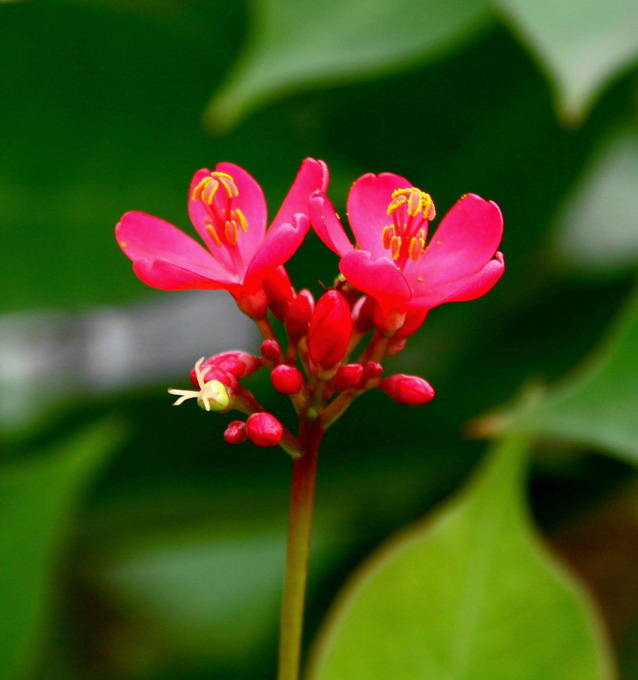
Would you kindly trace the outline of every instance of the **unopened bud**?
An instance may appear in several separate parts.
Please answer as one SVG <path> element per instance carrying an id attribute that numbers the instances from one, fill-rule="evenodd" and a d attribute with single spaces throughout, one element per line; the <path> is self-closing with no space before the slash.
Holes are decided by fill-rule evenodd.
<path id="1" fill-rule="evenodd" d="M 299 393 L 304 388 L 305 384 L 304 376 L 297 368 L 284 364 L 280 364 L 274 368 L 270 375 L 272 383 L 276 390 L 280 393 L 289 396 Z"/>
<path id="2" fill-rule="evenodd" d="M 376 305 L 374 309 L 374 323 L 379 333 L 386 337 L 391 337 L 404 325 L 407 315 L 406 311 L 402 311 L 394 309 L 387 311 Z"/>
<path id="3" fill-rule="evenodd" d="M 253 320 L 260 320 L 266 317 L 267 305 L 268 304 L 266 294 L 262 288 L 252 294 L 243 293 L 238 297 L 236 299 L 239 309 Z"/>
<path id="4" fill-rule="evenodd" d="M 239 420 L 235 420 L 228 425 L 224 433 L 224 437 L 225 441 L 231 444 L 239 444 L 247 440 L 246 427 L 246 423 Z"/>
<path id="5" fill-rule="evenodd" d="M 281 349 L 280 345 L 278 341 L 273 339 L 266 339 L 261 343 L 260 351 L 263 357 L 269 361 L 274 362 L 278 362 L 281 354 Z"/>
<path id="6" fill-rule="evenodd" d="M 355 326 L 360 333 L 366 333 L 374 327 L 374 310 L 377 304 L 373 297 L 364 296 L 358 300 L 353 308 L 352 313 L 353 321 Z"/>
<path id="7" fill-rule="evenodd" d="M 364 375 L 366 379 L 372 379 L 380 377 L 383 373 L 383 366 L 378 362 L 373 361 L 369 361 L 364 364 Z"/>
<path id="8" fill-rule="evenodd" d="M 311 320 L 308 336 L 308 347 L 311 360 L 326 371 L 338 366 L 345 354 L 352 334 L 352 321 L 350 307 L 342 295 L 335 290 L 328 290 L 319 300 Z"/>
<path id="9" fill-rule="evenodd" d="M 407 338 L 397 338 L 395 335 L 390 341 L 386 349 L 385 355 L 390 356 L 394 356 L 400 353 L 405 347 L 407 343 Z"/>
<path id="10" fill-rule="evenodd" d="M 313 314 L 314 304 L 314 299 L 310 291 L 305 289 L 300 291 L 293 301 L 289 305 L 287 314 L 285 320 L 285 327 L 289 337 L 293 342 L 298 340 L 308 333 L 309 324 Z"/>
<path id="11" fill-rule="evenodd" d="M 201 371 L 204 376 L 216 377 L 208 371 L 214 368 L 222 370 L 239 379 L 247 377 L 251 375 L 262 366 L 261 360 L 257 357 L 243 351 L 237 350 L 225 352 L 212 356 L 204 361 L 201 366 Z M 196 384 L 195 370 L 191 371 L 191 380 Z"/>
<path id="12" fill-rule="evenodd" d="M 285 267 L 282 265 L 273 270 L 264 280 L 262 285 L 268 301 L 268 305 L 274 315 L 279 321 L 283 322 L 285 318 L 290 304 L 296 295 Z"/>
<path id="13" fill-rule="evenodd" d="M 222 369 L 212 368 L 204 375 L 201 369 L 204 360 L 202 356 L 196 363 L 194 369 L 196 390 L 185 390 L 172 388 L 168 390 L 169 393 L 179 397 L 174 403 L 175 407 L 192 398 L 196 399 L 199 406 L 208 411 L 226 411 L 232 409 L 233 399 L 232 382 L 236 382 L 236 378 Z M 208 375 L 215 370 L 215 375 L 219 375 L 224 380 Z"/>
<path id="14" fill-rule="evenodd" d="M 277 445 L 281 440 L 283 433 L 283 427 L 279 420 L 269 413 L 265 412 L 259 412 L 249 416 L 246 422 L 246 433 L 248 438 L 256 445 L 262 447 L 268 447 Z"/>
<path id="15" fill-rule="evenodd" d="M 380 386 L 383 391 L 395 401 L 402 404 L 416 406 L 426 404 L 434 398 L 435 392 L 431 385 L 421 377 L 402 374 L 396 374 L 380 381 Z"/>
<path id="16" fill-rule="evenodd" d="M 336 373 L 332 379 L 331 386 L 334 390 L 339 391 L 355 388 L 360 384 L 364 374 L 364 369 L 362 365 L 354 363 L 341 366 L 338 368 Z"/>

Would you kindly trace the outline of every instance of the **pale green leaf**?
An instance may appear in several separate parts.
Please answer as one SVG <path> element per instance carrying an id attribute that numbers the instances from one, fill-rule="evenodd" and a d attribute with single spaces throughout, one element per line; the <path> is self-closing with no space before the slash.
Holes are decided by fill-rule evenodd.
<path id="1" fill-rule="evenodd" d="M 563 212 L 559 219 L 555 247 L 560 258 L 572 267 L 600 272 L 615 272 L 635 265 L 638 259 L 638 127 L 634 122 L 613 130 L 601 143 L 594 153 L 588 169 L 573 192 L 568 198 Z"/>
<path id="2" fill-rule="evenodd" d="M 225 85 L 213 100 L 207 112 L 207 118 L 213 127 L 222 128 L 231 126 L 252 109 L 288 91 L 319 83 L 338 81 L 354 77 L 384 72 L 431 58 L 470 36 L 489 16 L 487 0 L 398 0 L 392 3 L 385 0 L 261 0 L 252 4 L 252 32 L 243 53 Z M 406 92 L 406 102 L 411 98 Z"/>
<path id="3" fill-rule="evenodd" d="M 54 573 L 60 565 L 60 558 L 72 524 L 73 515 L 85 489 L 100 465 L 119 440 L 119 430 L 111 423 L 101 423 L 85 431 L 51 451 L 28 460 L 5 465 L 0 474 L 0 680 L 21 679 L 35 661 L 47 614 L 55 588 Z"/>
<path id="4" fill-rule="evenodd" d="M 433 519 L 415 526 L 393 540 L 368 560 L 346 587 L 328 621 L 311 665 L 310 680 L 410 680 L 431 678 L 441 680 L 607 680 L 615 676 L 591 603 L 576 582 L 550 557 L 531 526 L 523 501 L 521 478 L 527 446 L 525 440 L 513 438 L 498 446 L 475 481 Z"/>
<path id="5" fill-rule="evenodd" d="M 609 80 L 638 56 L 638 4 L 633 0 L 496 0 L 515 27 L 528 43 L 553 82 L 558 108 L 565 118 L 575 120 L 581 118 Z"/>
<path id="6" fill-rule="evenodd" d="M 510 428 L 565 441 L 593 446 L 623 456 L 636 463 L 638 459 L 638 288 L 632 295 L 601 347 L 570 376 L 543 395 L 537 395 L 533 402 L 511 412 L 485 418 L 486 429 Z"/>

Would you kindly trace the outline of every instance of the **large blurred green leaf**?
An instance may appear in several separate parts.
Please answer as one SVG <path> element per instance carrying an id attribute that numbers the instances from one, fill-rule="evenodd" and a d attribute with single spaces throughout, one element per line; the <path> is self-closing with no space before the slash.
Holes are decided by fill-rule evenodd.
<path id="1" fill-rule="evenodd" d="M 623 271 L 638 262 L 638 159 L 638 125 L 634 122 L 612 130 L 603 140 L 593 155 L 590 165 L 577 187 L 568 199 L 558 225 L 556 247 L 560 257 L 572 266 L 603 272 Z"/>
<path id="2" fill-rule="evenodd" d="M 36 660 L 36 654 L 43 631 L 43 625 L 53 594 L 53 577 L 81 495 L 108 453 L 113 450 L 120 437 L 119 429 L 111 422 L 103 422 L 86 430 L 41 456 L 5 466 L 0 473 L 0 678 L 10 680 L 21 678 Z"/>
<path id="3" fill-rule="evenodd" d="M 638 3 L 632 0 L 571 0 L 562 2 L 553 0 L 496 0 L 534 51 L 553 82 L 558 106 L 562 115 L 568 119 L 580 119 L 608 81 L 622 69 L 629 65 L 638 55 L 638 41 L 636 37 L 638 22 Z"/>
<path id="4" fill-rule="evenodd" d="M 483 420 L 484 430 L 507 428 L 575 443 L 591 445 L 638 463 L 638 422 L 636 407 L 638 403 L 638 290 L 635 290 L 601 347 L 571 376 L 544 395 L 533 395 L 529 402 L 515 408 L 509 413 L 496 414 Z"/>
<path id="5" fill-rule="evenodd" d="M 244 51 L 226 84 L 213 100 L 207 112 L 207 118 L 213 127 L 224 128 L 231 126 L 252 109 L 288 90 L 319 82 L 330 82 L 381 72 L 431 58 L 470 36 L 488 15 L 487 0 L 398 0 L 394 2 L 383 0 L 309 0 L 301 3 L 294 0 L 261 0 L 252 4 L 253 12 L 252 32 Z"/>
<path id="6" fill-rule="evenodd" d="M 419 678 L 453 680 L 605 680 L 614 675 L 591 604 L 575 582 L 550 558 L 536 536 L 524 506 L 521 479 L 528 444 L 518 437 L 499 444 L 475 482 L 432 521 L 423 522 L 389 543 L 363 566 L 339 599 L 320 642 L 310 675 L 313 680 L 412 680 Z"/>

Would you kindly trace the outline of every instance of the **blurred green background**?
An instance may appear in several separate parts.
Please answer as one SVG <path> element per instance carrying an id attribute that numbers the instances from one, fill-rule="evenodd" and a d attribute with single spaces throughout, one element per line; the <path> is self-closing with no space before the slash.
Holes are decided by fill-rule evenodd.
<path id="1" fill-rule="evenodd" d="M 331 170 L 330 196 L 342 211 L 350 184 L 363 172 L 396 171 L 432 195 L 441 215 L 465 192 L 496 200 L 505 215 L 506 275 L 488 297 L 437 309 L 392 368 L 425 376 L 437 388 L 437 399 L 420 412 L 396 405 L 380 394 L 365 395 L 327 436 L 322 455 L 308 619 L 309 641 L 350 571 L 377 543 L 457 490 L 487 446 L 468 436 L 468 422 L 529 392 L 535 404 L 521 416 L 497 415 L 478 429 L 513 420 L 535 438 L 529 500 L 540 528 L 596 599 L 624 680 L 638 678 L 638 478 L 638 306 L 631 299 L 638 257 L 638 7 L 633 0 L 555 2 L 528 0 L 262 0 L 251 3 L 208 0 L 28 0 L 0 3 L 0 222 L 2 241 L 0 341 L 0 678 L 20 680 L 169 680 L 273 678 L 291 463 L 281 451 L 225 446 L 221 436 L 229 416 L 207 416 L 193 407 L 171 410 L 165 387 L 185 385 L 193 360 L 228 348 L 256 351 L 258 339 L 224 292 L 164 293 L 144 288 L 115 244 L 112 228 L 125 210 L 143 210 L 189 229 L 185 193 L 194 170 L 227 160 L 243 166 L 263 185 L 273 215 L 303 157 L 324 158 Z M 288 267 L 294 282 L 317 293 L 336 274 L 336 259 L 312 234 Z M 288 406 L 255 377 L 254 388 L 278 414 Z M 593 351 L 596 364 L 581 363 Z"/>

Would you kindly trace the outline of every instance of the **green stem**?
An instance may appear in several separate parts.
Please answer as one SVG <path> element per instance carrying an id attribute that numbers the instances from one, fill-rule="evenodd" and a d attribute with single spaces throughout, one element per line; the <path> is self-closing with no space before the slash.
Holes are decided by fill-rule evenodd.
<path id="1" fill-rule="evenodd" d="M 299 680 L 304 607 L 308 567 L 318 452 L 324 431 L 316 421 L 303 420 L 300 429 L 300 440 L 302 455 L 294 464 L 290 510 L 287 557 L 281 618 L 278 680 Z"/>

